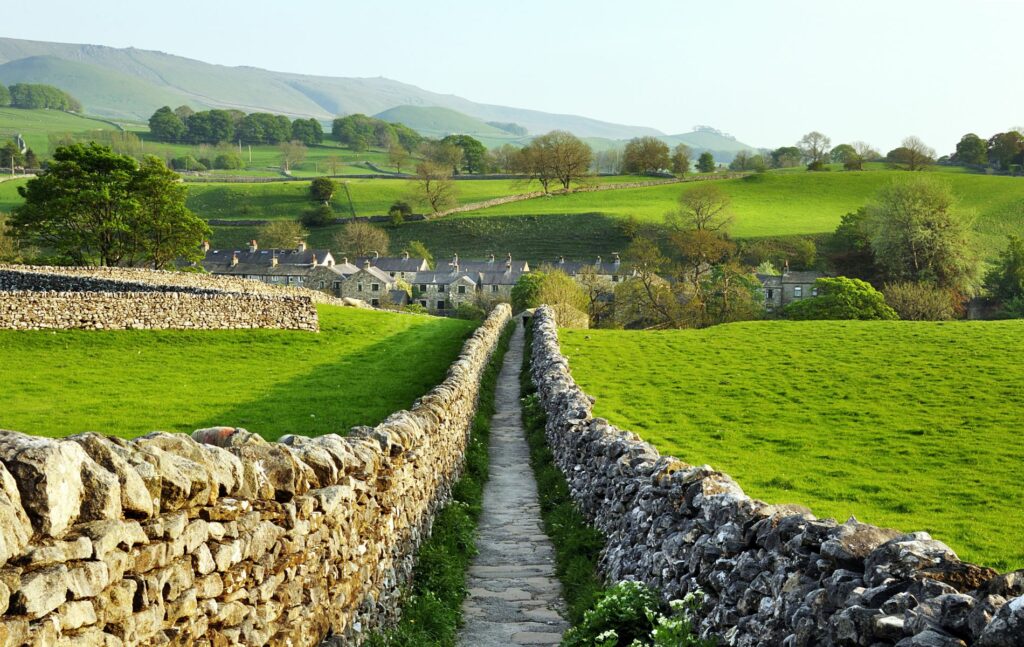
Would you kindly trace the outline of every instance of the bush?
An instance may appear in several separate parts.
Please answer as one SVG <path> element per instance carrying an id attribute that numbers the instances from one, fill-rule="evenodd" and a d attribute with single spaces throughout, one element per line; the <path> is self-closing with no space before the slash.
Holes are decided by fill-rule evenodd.
<path id="1" fill-rule="evenodd" d="M 301 223 L 307 227 L 322 227 L 332 224 L 334 219 L 334 213 L 329 205 L 323 204 L 305 211 L 300 218 Z"/>
<path id="2" fill-rule="evenodd" d="M 170 165 L 172 169 L 180 171 L 205 171 L 209 168 L 191 155 L 187 155 L 179 157 L 170 160 Z"/>
<path id="3" fill-rule="evenodd" d="M 955 318 L 957 314 L 957 301 L 953 292 L 927 283 L 902 282 L 886 285 L 883 289 L 886 303 L 894 309 L 902 320 L 931 321 L 949 320 Z"/>
<path id="4" fill-rule="evenodd" d="M 820 160 L 816 160 L 807 164 L 807 170 L 814 172 L 829 171 L 830 169 L 824 161 Z"/>
<path id="5" fill-rule="evenodd" d="M 839 277 L 835 278 L 821 278 L 816 281 L 818 296 L 793 302 L 785 308 L 784 313 L 787 318 L 799 320 L 895 320 L 899 318 L 894 310 L 886 304 L 883 295 L 866 282 L 856 279 Z"/>
<path id="6" fill-rule="evenodd" d="M 213 165 L 215 169 L 233 170 L 242 169 L 244 165 L 240 156 L 234 153 L 219 154 L 214 160 Z"/>

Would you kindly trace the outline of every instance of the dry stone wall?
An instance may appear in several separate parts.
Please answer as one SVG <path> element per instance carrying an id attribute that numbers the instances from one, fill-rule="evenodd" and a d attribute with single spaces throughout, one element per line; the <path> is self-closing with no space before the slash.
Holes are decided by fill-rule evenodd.
<path id="1" fill-rule="evenodd" d="M 663 455 L 636 435 L 592 416 L 592 399 L 577 386 L 559 347 L 555 318 L 551 308 L 542 307 L 533 318 L 532 376 L 547 417 L 546 437 L 580 509 L 608 538 L 600 566 L 610 580 L 636 579 L 660 590 L 668 600 L 699 588 L 708 596 L 700 621 L 701 633 L 718 636 L 728 645 L 915 647 L 1020 647 L 1024 639 L 1024 570 L 1005 574 L 960 561 L 950 548 L 923 532 L 906 533 L 856 522 L 816 518 L 809 509 L 794 505 L 772 505 L 747 497 L 732 478 L 707 466 L 694 466 Z"/>
<path id="2" fill-rule="evenodd" d="M 418 400 L 410 410 L 397 412 L 375 427 L 357 428 L 349 436 L 287 437 L 274 444 L 241 429 L 226 427 L 198 430 L 190 436 L 158 432 L 130 441 L 92 433 L 53 440 L 0 431 L 0 645 L 120 646 L 125 645 L 318 645 L 328 636 L 345 644 L 358 644 L 369 627 L 392 621 L 397 611 L 398 586 L 408 579 L 418 545 L 461 470 L 482 373 L 511 314 L 508 305 L 500 305 L 470 337 L 442 383 Z"/>

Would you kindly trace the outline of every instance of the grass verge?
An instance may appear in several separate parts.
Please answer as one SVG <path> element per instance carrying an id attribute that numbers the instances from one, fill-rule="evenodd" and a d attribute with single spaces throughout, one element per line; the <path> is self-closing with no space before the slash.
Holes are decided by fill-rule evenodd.
<path id="1" fill-rule="evenodd" d="M 532 332 L 528 327 L 526 337 L 526 347 L 521 375 L 522 415 L 530 452 L 530 461 L 537 483 L 544 532 L 551 538 L 555 551 L 555 573 L 561 582 L 570 622 L 575 626 L 582 621 L 586 612 L 603 596 L 604 586 L 597 569 L 599 554 L 605 542 L 602 534 L 587 523 L 573 503 L 567 482 L 556 464 L 545 437 L 546 415 L 540 405 L 536 391 L 529 374 L 529 363 Z"/>
<path id="2" fill-rule="evenodd" d="M 466 596 L 466 572 L 476 551 L 475 542 L 477 525 L 482 508 L 483 489 L 489 474 L 489 444 L 491 419 L 495 411 L 495 391 L 504 356 L 514 327 L 510 324 L 503 333 L 492 357 L 482 376 L 477 409 L 466 454 L 465 472 L 453 487 L 452 501 L 440 511 L 434 521 L 431 535 L 420 548 L 411 586 L 405 597 L 401 621 L 393 629 L 371 635 L 368 641 L 369 647 L 416 647 L 427 645 L 442 647 L 454 647 L 462 620 L 462 603 Z"/>

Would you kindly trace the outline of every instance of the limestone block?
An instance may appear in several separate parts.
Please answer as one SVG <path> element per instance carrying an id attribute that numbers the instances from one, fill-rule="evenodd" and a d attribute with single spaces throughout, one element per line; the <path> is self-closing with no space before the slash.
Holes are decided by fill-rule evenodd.
<path id="1" fill-rule="evenodd" d="M 110 583 L 109 569 L 106 563 L 101 561 L 85 561 L 70 565 L 68 571 L 68 588 L 75 600 L 97 597 Z"/>
<path id="2" fill-rule="evenodd" d="M 39 618 L 54 610 L 66 601 L 69 584 L 69 578 L 67 566 L 61 564 L 44 567 L 21 575 L 21 585 L 11 600 L 11 606 L 15 613 L 22 614 L 34 619 Z"/>
<path id="3" fill-rule="evenodd" d="M 83 464 L 89 459 L 80 446 L 75 443 L 22 435 L 8 432 L 0 436 L 0 458 L 16 482 L 20 493 L 22 503 L 36 531 L 49 536 L 57 536 L 78 519 L 80 513 L 84 491 L 82 480 Z"/>

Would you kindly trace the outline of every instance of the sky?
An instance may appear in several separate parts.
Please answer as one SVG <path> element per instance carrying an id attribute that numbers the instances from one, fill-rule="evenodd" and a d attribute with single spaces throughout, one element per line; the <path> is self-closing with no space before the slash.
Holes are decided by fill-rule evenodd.
<path id="1" fill-rule="evenodd" d="M 697 124 L 714 126 L 749 144 L 769 148 L 790 145 L 811 129 L 830 135 L 833 143 L 863 140 L 886 152 L 910 134 L 921 137 L 941 154 L 951 152 L 962 134 L 973 131 L 984 137 L 1024 123 L 1024 85 L 1021 81 L 1024 0 L 748 0 L 611 2 L 603 0 L 484 2 L 433 0 L 346 1 L 183 0 L 167 3 L 116 0 L 17 2 L 5 10 L 0 36 L 158 50 L 207 62 L 331 76 L 385 77 L 480 102 L 581 115 L 612 122 L 653 127 L 669 134 L 689 131 Z"/>

